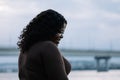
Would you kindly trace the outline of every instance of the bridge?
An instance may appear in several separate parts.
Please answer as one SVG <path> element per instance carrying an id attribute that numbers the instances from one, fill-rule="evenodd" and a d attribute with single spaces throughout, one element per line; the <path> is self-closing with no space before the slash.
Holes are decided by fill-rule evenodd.
<path id="1" fill-rule="evenodd" d="M 120 51 L 114 51 L 100 50 L 75 50 L 69 49 L 71 50 L 67 49 L 61 49 L 61 52 L 63 52 L 63 55 L 68 56 L 93 56 L 95 58 L 97 66 L 96 64 L 96 67 L 98 72 L 103 71 L 108 71 L 109 70 L 109 66 L 108 63 L 111 57 L 117 57 L 115 56 L 120 57 Z M 100 64 L 101 60 L 104 60 L 104 63 L 101 67 L 101 62 Z"/>
<path id="2" fill-rule="evenodd" d="M 113 51 L 107 50 L 109 51 L 105 50 L 77 50 L 73 49 L 75 50 L 71 49 L 62 49 L 59 51 L 64 52 L 62 53 L 66 56 L 116 56 L 120 57 L 120 51 Z"/>
<path id="3" fill-rule="evenodd" d="M 75 49 L 77 50 L 73 49 L 60 49 L 60 51 L 61 51 L 63 55 L 68 56 L 111 56 L 111 57 L 115 56 L 120 57 L 120 51 L 113 51 L 107 50 L 109 51 L 105 50 L 81 50 Z M 19 50 L 16 48 L 0 48 L 0 56 L 9 55 L 19 55 Z"/>
<path id="4" fill-rule="evenodd" d="M 103 50 L 77 50 L 73 49 L 75 50 L 71 49 L 60 49 L 60 50 L 64 56 L 93 56 L 95 58 L 97 66 L 95 67 L 97 67 L 97 71 L 108 71 L 109 69 L 108 63 L 110 59 L 110 58 L 115 56 L 120 57 L 120 51 L 109 51 L 105 50 L 107 51 Z M 0 48 L 0 56 L 14 56 L 12 55 L 16 56 L 14 55 L 18 56 L 19 54 L 19 50 L 16 48 Z M 106 61 L 104 63 L 104 67 L 100 66 L 101 63 L 99 62 L 102 60 Z"/>
<path id="5" fill-rule="evenodd" d="M 0 56 L 15 56 L 19 55 L 19 50 L 16 48 L 0 48 Z"/>

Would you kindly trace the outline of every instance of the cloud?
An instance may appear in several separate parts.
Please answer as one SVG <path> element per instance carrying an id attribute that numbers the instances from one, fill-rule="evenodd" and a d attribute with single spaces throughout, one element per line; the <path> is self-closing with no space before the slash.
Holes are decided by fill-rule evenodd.
<path id="1" fill-rule="evenodd" d="M 120 0 L 110 0 L 115 3 L 120 3 Z"/>
<path id="2" fill-rule="evenodd" d="M 0 27 L 0 40 L 2 45 L 8 45 L 6 44 L 16 45 L 18 38 L 17 38 L 24 26 L 26 26 L 32 18 L 42 11 L 50 8 L 53 9 L 54 9 L 64 15 L 68 22 L 67 28 L 64 35 L 65 36 L 62 41 L 60 45 L 62 47 L 75 48 L 79 48 L 84 49 L 82 48 L 90 49 L 88 48 L 93 49 L 93 47 L 96 47 L 98 49 L 105 49 L 110 47 L 110 41 L 113 41 L 114 46 L 117 46 L 113 49 L 119 49 L 117 43 L 119 43 L 120 43 L 120 39 L 119 35 L 120 29 L 120 23 L 119 25 L 120 18 L 119 9 L 120 7 L 118 2 L 120 1 L 118 0 L 61 0 L 36 0 L 12 0 L 14 1 L 8 0 L 0 0 L 0 25 L 3 25 L 1 26 Z M 12 35 L 10 38 L 9 35 Z M 117 42 L 116 44 L 115 42 L 116 40 Z M 71 42 L 71 46 L 70 44 Z"/>

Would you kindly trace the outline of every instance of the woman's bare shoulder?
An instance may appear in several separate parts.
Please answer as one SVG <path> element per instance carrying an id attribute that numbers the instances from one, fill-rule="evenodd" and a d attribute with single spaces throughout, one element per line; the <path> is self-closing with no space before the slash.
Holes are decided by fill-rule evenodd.
<path id="1" fill-rule="evenodd" d="M 38 51 L 36 52 L 40 51 L 39 52 L 43 51 L 47 51 L 57 49 L 57 46 L 55 45 L 56 44 L 51 41 L 41 41 L 43 42 L 39 42 L 32 46 L 29 51 Z"/>
<path id="2" fill-rule="evenodd" d="M 54 50 L 58 49 L 56 45 L 56 44 L 51 41 L 46 41 L 42 42 L 43 47 L 42 45 L 42 48 L 46 51 Z"/>
<path id="3" fill-rule="evenodd" d="M 55 45 L 56 44 L 51 41 L 42 41 L 44 42 L 40 42 L 36 45 L 39 46 L 43 48 L 47 47 L 45 48 L 49 47 L 53 47 L 51 46 L 58 47 Z"/>

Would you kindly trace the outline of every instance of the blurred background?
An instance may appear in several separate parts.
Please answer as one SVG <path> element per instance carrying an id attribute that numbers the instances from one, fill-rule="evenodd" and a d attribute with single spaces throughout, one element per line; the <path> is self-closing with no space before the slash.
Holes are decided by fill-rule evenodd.
<path id="1" fill-rule="evenodd" d="M 120 78 L 120 25 L 120 0 L 0 0 L 0 80 L 7 80 L 11 77 L 11 80 L 17 80 L 18 78 L 17 74 L 18 70 L 18 66 L 17 64 L 19 52 L 17 45 L 18 38 L 21 33 L 22 29 L 29 23 L 32 18 L 42 11 L 49 9 L 53 9 L 64 15 L 68 22 L 66 30 L 64 34 L 64 38 L 62 39 L 60 44 L 59 47 L 62 53 L 70 62 L 72 66 L 72 70 L 69 76 L 70 80 L 81 80 L 79 79 L 86 80 L 90 79 L 93 80 L 119 80 Z"/>

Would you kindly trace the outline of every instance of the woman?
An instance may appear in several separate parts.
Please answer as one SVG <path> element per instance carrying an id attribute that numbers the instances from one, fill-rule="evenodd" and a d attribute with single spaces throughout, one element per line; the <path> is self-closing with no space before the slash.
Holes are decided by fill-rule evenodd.
<path id="1" fill-rule="evenodd" d="M 19 38 L 18 45 L 20 50 L 19 63 L 19 80 L 68 80 L 68 79 L 67 75 L 69 74 L 71 67 L 69 63 L 61 54 L 57 46 L 58 46 L 60 39 L 63 38 L 63 34 L 66 27 L 67 22 L 63 16 L 59 13 L 53 10 L 49 9 L 49 10 L 44 11 L 39 14 L 34 18 L 32 20 L 23 30 L 22 33 Z"/>

